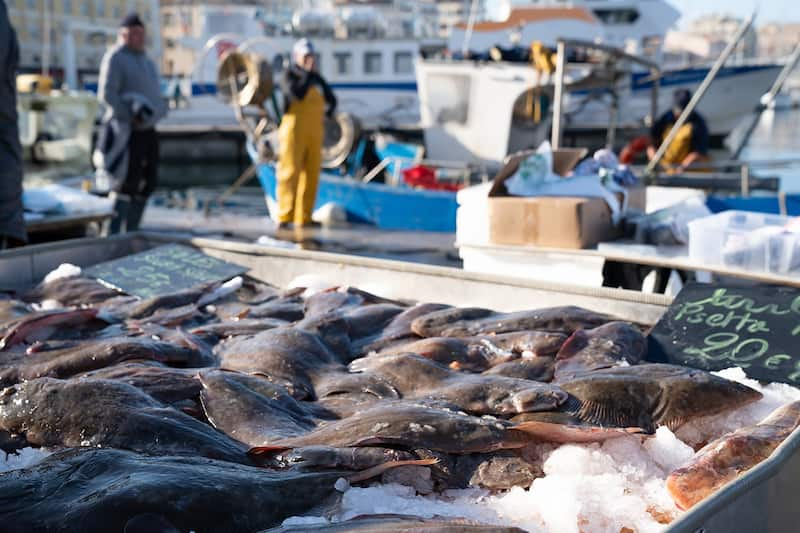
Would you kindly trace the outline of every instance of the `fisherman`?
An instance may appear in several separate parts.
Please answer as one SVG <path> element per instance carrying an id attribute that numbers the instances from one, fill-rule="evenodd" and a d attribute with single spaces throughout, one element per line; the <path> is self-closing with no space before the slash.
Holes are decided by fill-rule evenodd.
<path id="1" fill-rule="evenodd" d="M 19 47 L 16 34 L 9 20 L 5 0 L 0 0 L 0 70 L 0 134 L 0 250 L 11 247 L 23 245 L 28 241 L 24 223 L 22 197 L 22 180 L 23 176 L 22 159 L 22 150 L 19 137 L 16 101 L 16 73 L 19 61 Z"/>
<path id="2" fill-rule="evenodd" d="M 661 163 L 673 171 L 681 172 L 694 163 L 707 160 L 708 156 L 709 140 L 708 128 L 704 119 L 699 113 L 693 111 L 689 115 L 687 120 L 669 146 L 664 154 Z M 684 89 L 677 89 L 673 95 L 673 107 L 662 116 L 651 128 L 650 142 L 647 148 L 648 159 L 652 160 L 656 153 L 658 147 L 669 135 L 675 123 L 692 98 L 691 91 Z"/>
<path id="3" fill-rule="evenodd" d="M 295 43 L 292 52 L 292 64 L 284 73 L 281 83 L 281 90 L 284 96 L 284 115 L 281 121 L 279 133 L 280 145 L 277 172 L 278 229 L 286 229 L 293 222 L 297 228 L 317 225 L 310 220 L 315 202 L 321 165 L 321 160 L 324 131 L 324 115 L 332 116 L 336 106 L 336 99 L 331 89 L 318 72 L 312 43 L 307 39 L 301 39 Z"/>
<path id="4" fill-rule="evenodd" d="M 113 234 L 138 229 L 147 200 L 156 187 L 159 150 L 155 124 L 167 114 L 167 105 L 161 93 L 158 71 L 155 64 L 145 55 L 145 25 L 137 14 L 133 13 L 126 16 L 119 25 L 118 44 L 106 52 L 100 68 L 98 98 L 107 106 L 103 118 L 104 128 L 115 122 L 121 137 L 128 133 L 127 148 L 127 166 L 121 170 L 119 179 L 114 179 L 111 188 L 114 201 L 114 213 L 109 232 Z M 107 148 L 114 143 L 108 141 Z"/>

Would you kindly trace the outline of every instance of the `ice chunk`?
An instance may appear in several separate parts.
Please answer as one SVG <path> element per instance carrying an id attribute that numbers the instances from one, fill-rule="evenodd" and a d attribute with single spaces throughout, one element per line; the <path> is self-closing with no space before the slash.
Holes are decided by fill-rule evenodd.
<path id="1" fill-rule="evenodd" d="M 59 265 L 56 269 L 47 274 L 44 279 L 44 283 L 50 283 L 57 280 L 80 276 L 82 271 L 80 267 L 69 263 L 64 263 Z"/>
<path id="2" fill-rule="evenodd" d="M 330 281 L 316 274 L 304 274 L 293 279 L 287 286 L 288 289 L 302 288 L 306 289 L 302 295 L 302 297 L 307 298 L 314 294 L 339 286 L 339 284 Z"/>
<path id="3" fill-rule="evenodd" d="M 232 278 L 210 292 L 203 295 L 198 301 L 198 306 L 203 306 L 223 298 L 235 292 L 241 288 L 243 283 L 243 279 L 241 276 L 237 276 Z"/>
<path id="4" fill-rule="evenodd" d="M 28 447 L 18 450 L 18 455 L 10 454 L 6 456 L 0 452 L 0 472 L 4 472 L 19 469 L 26 468 L 35 465 L 51 453 L 40 448 L 34 448 Z"/>
<path id="5" fill-rule="evenodd" d="M 677 438 L 673 432 L 667 427 L 658 428 L 654 437 L 645 440 L 643 447 L 653 460 L 666 474 L 679 467 L 690 459 L 694 454 L 694 450 L 689 446 Z"/>

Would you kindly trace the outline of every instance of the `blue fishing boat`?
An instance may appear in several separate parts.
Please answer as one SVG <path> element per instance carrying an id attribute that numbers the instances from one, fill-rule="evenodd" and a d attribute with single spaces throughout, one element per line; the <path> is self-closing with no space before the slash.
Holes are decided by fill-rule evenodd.
<path id="1" fill-rule="evenodd" d="M 315 209 L 332 202 L 344 208 L 349 222 L 369 224 L 382 229 L 417 231 L 446 232 L 454 232 L 456 228 L 456 193 L 447 191 L 436 191 L 417 189 L 402 185 L 390 185 L 379 183 L 368 183 L 352 178 L 324 171 L 320 174 L 320 180 Z M 268 205 L 276 200 L 276 175 L 275 164 L 270 162 L 258 164 L 257 176 L 266 196 Z"/>

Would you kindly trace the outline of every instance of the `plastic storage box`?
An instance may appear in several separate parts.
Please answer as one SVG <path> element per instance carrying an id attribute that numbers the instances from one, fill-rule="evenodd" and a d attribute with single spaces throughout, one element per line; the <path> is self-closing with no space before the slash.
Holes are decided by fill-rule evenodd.
<path id="1" fill-rule="evenodd" d="M 783 274 L 795 272 L 800 273 L 800 235 L 794 218 L 767 214 L 732 210 L 689 222 L 689 254 L 691 259 L 703 263 L 739 268 L 754 271 L 762 271 Z"/>

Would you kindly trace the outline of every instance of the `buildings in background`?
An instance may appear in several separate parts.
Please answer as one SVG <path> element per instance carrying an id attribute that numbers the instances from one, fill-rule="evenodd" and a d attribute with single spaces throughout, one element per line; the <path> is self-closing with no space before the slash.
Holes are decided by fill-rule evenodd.
<path id="1" fill-rule="evenodd" d="M 148 39 L 149 49 L 157 52 L 160 47 L 160 32 L 158 28 L 158 0 L 6 0 L 10 19 L 18 35 L 21 57 L 20 65 L 23 72 L 40 72 L 43 66 L 57 79 L 63 79 L 65 67 L 68 59 L 65 55 L 65 35 L 70 32 L 73 40 L 74 60 L 80 77 L 90 77 L 96 73 L 101 59 L 108 45 L 114 42 L 114 36 L 120 20 L 129 12 L 136 11 L 154 31 L 149 32 Z"/>
<path id="2" fill-rule="evenodd" d="M 691 21 L 684 30 L 667 32 L 664 45 L 665 62 L 682 63 L 689 63 L 706 62 L 710 59 L 718 57 L 742 24 L 743 20 L 733 16 L 717 14 L 710 14 Z M 740 42 L 733 54 L 732 61 L 755 57 L 758 50 L 758 35 L 756 29 L 751 27 Z"/>

